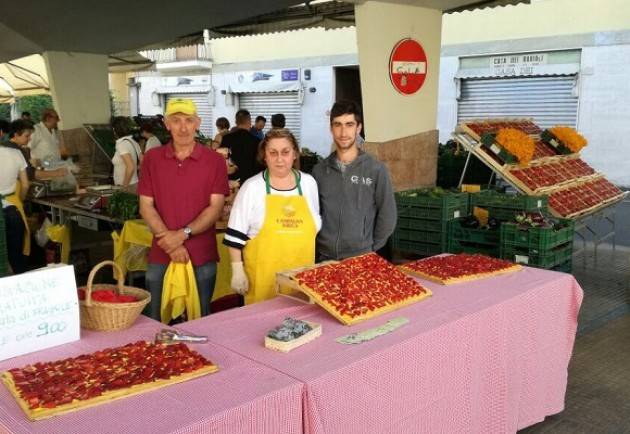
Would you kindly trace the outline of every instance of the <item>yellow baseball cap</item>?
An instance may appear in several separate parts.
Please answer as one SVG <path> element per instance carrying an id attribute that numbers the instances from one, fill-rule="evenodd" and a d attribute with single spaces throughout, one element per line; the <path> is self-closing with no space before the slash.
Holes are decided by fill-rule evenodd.
<path id="1" fill-rule="evenodd" d="M 195 103 L 189 99 L 176 98 L 168 100 L 165 112 L 165 117 L 176 113 L 180 113 L 188 115 L 194 115 L 197 113 L 197 109 Z"/>

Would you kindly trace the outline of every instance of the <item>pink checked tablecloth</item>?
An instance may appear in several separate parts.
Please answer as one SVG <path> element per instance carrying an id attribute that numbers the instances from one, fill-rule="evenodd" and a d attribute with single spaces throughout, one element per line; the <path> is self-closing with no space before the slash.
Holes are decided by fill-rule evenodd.
<path id="1" fill-rule="evenodd" d="M 533 424 L 563 410 L 568 368 L 575 337 L 578 312 L 584 293 L 571 275 L 529 268 L 517 273 L 449 286 L 420 281 L 435 293 L 428 300 L 351 327 L 343 326 L 318 307 L 280 298 L 183 324 L 182 328 L 197 333 L 207 334 L 212 341 L 305 383 L 304 398 L 304 429 L 308 434 L 461 433 L 509 433 Z M 323 335 L 311 343 L 286 354 L 273 352 L 263 347 L 263 338 L 266 331 L 279 324 L 286 315 L 323 324 Z M 392 333 L 362 344 L 351 346 L 334 342 L 337 337 L 380 325 L 397 316 L 407 317 L 411 322 Z"/>
<path id="2" fill-rule="evenodd" d="M 89 433 L 216 433 L 249 433 L 253 434 L 302 433 L 302 402 L 303 384 L 275 370 L 265 367 L 216 344 L 199 344 L 192 347 L 218 365 L 220 369 L 217 373 L 150 392 L 45 420 L 30 422 L 4 386 L 0 384 L 0 433 L 84 434 Z M 132 328 L 124 331 L 111 333 L 82 331 L 82 337 L 80 341 L 0 362 L 0 371 L 43 360 L 55 360 L 143 339 L 152 340 L 162 324 L 141 316 Z"/>

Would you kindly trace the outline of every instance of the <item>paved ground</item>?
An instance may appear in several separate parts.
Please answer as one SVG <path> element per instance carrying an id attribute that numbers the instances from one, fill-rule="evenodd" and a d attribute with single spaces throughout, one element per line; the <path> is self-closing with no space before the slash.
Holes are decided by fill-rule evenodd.
<path id="1" fill-rule="evenodd" d="M 614 250 L 608 245 L 601 246 L 596 257 L 593 253 L 592 247 L 575 258 L 573 273 L 583 289 L 585 294 L 580 314 L 578 335 L 569 369 L 569 376 L 565 411 L 520 432 L 522 434 L 555 433 L 561 434 L 602 433 L 630 433 L 630 248 L 622 247 Z"/>

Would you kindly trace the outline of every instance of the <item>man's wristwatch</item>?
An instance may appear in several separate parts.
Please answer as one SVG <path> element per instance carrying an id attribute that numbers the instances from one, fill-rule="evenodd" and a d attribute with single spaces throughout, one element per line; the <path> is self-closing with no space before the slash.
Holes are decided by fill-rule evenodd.
<path id="1" fill-rule="evenodd" d="M 187 226 L 183 228 L 183 231 L 186 236 L 186 239 L 189 239 L 191 237 L 192 233 L 192 229 L 189 227 Z"/>

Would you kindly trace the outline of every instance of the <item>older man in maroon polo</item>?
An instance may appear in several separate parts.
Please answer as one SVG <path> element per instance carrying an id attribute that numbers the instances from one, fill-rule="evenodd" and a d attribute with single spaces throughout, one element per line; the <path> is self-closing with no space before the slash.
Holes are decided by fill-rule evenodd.
<path id="1" fill-rule="evenodd" d="M 152 149 L 144 156 L 137 190 L 140 197 L 140 213 L 155 236 L 150 250 L 146 278 L 147 289 L 151 292 L 150 316 L 160 321 L 160 308 L 164 275 L 170 262 L 186 263 L 190 260 L 193 266 L 200 298 L 202 315 L 208 315 L 216 276 L 216 263 L 219 259 L 216 242 L 215 223 L 221 215 L 225 197 L 229 194 L 227 171 L 224 159 L 219 154 L 194 141 L 201 122 L 194 103 L 187 99 L 173 99 L 168 102 L 165 113 L 165 124 L 172 137 L 172 141 L 164 146 Z"/>

